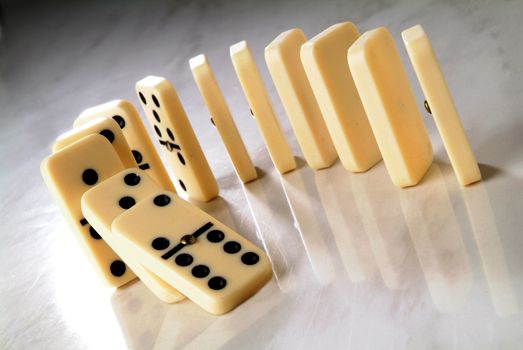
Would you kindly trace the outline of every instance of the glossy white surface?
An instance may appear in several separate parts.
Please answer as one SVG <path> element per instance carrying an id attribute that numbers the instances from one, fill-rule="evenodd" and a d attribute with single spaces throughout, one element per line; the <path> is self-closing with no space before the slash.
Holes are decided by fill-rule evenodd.
<path id="1" fill-rule="evenodd" d="M 523 146 L 523 123 L 520 102 L 523 91 L 523 42 L 520 35 L 523 3 L 515 1 L 453 3 L 432 1 L 408 2 L 299 2 L 271 3 L 251 0 L 233 4 L 208 2 L 185 4 L 148 3 L 119 5 L 107 2 L 80 7 L 76 3 L 4 6 L 0 59 L 0 189 L 0 272 L 0 348 L 67 348 L 118 349 L 215 348 L 488 349 L 517 349 L 523 347 Z M 47 192 L 39 173 L 39 161 L 50 152 L 50 144 L 58 134 L 69 129 L 75 117 L 87 107 L 121 97 L 137 102 L 133 89 L 134 83 L 148 74 L 164 75 L 174 82 L 221 188 L 221 198 L 200 206 L 266 249 L 274 264 L 275 277 L 262 291 L 231 313 L 220 317 L 209 315 L 188 301 L 175 305 L 163 305 L 139 281 L 115 292 L 102 286 Z M 437 160 L 420 186 L 402 191 L 391 184 L 382 162 L 365 174 L 348 174 L 338 163 L 330 169 L 314 172 L 301 159 L 299 169 L 280 178 L 272 165 L 230 63 L 228 47 L 239 40 L 248 39 L 278 115 L 297 154 L 295 140 L 263 61 L 263 48 L 281 31 L 300 25 L 309 38 L 335 22 L 352 20 L 364 31 L 382 25 L 388 26 L 401 46 L 400 31 L 420 22 L 431 38 L 482 171 L 485 181 L 465 189 L 459 187 L 430 116 L 425 114 Z M 262 177 L 243 187 L 234 172 L 191 75 L 187 59 L 204 52 L 208 57 L 253 159 Z M 421 108 L 424 100 L 403 47 L 399 46 Z"/>

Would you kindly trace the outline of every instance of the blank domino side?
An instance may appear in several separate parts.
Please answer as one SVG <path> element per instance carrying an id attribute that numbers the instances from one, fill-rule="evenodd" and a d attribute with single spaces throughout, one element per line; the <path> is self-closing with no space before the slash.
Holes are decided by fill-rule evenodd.
<path id="1" fill-rule="evenodd" d="M 149 76 L 136 83 L 136 90 L 146 115 L 156 134 L 180 187 L 192 198 L 202 201 L 208 201 L 216 197 L 219 191 L 217 182 L 207 161 L 173 85 L 165 78 L 153 76 Z"/>
<path id="2" fill-rule="evenodd" d="M 90 134 L 99 134 L 104 136 L 112 145 L 126 168 L 132 167 L 136 167 L 137 165 L 130 148 L 123 134 L 118 125 L 114 120 L 105 118 L 98 118 L 93 120 L 63 134 L 58 137 L 53 145 L 53 152 L 55 152 Z"/>
<path id="3" fill-rule="evenodd" d="M 41 173 L 55 201 L 58 205 L 71 228 L 98 272 L 106 283 L 112 286 L 120 286 L 132 280 L 136 277 L 132 271 L 128 269 L 120 257 L 113 251 L 84 217 L 81 210 L 81 196 L 88 190 L 99 183 L 124 169 L 122 162 L 115 150 L 104 136 L 92 134 L 59 150 L 42 161 L 41 166 Z"/>
<path id="4" fill-rule="evenodd" d="M 230 47 L 230 55 L 235 71 L 259 128 L 271 158 L 279 173 L 282 174 L 296 169 L 296 164 L 293 153 L 286 139 L 280 123 L 277 118 L 274 111 L 264 84 L 251 52 L 245 40 L 235 44 Z"/>
<path id="5" fill-rule="evenodd" d="M 258 291 L 270 278 L 272 274 L 271 264 L 267 256 L 261 249 L 195 206 L 172 193 L 164 191 L 156 193 L 141 201 L 118 217 L 112 224 L 112 234 L 133 249 L 134 255 L 145 267 L 176 288 L 188 298 L 207 311 L 214 314 L 222 314 L 229 311 Z"/>
<path id="6" fill-rule="evenodd" d="M 169 190 L 174 191 L 174 187 L 169 176 L 135 107 L 132 103 L 126 100 L 114 100 L 84 110 L 74 122 L 74 127 L 77 128 L 86 123 L 100 117 L 111 118 L 117 122 L 129 146 L 139 168 L 145 171 L 163 188 Z"/>
<path id="7" fill-rule="evenodd" d="M 382 27 L 365 33 L 351 46 L 348 52 L 349 66 L 383 157 L 385 164 L 393 183 L 399 187 L 406 187 L 416 185 L 422 178 L 432 163 L 433 153 L 429 137 L 407 76 L 398 51 L 392 36 L 386 28 Z"/>
<path id="8" fill-rule="evenodd" d="M 314 169 L 321 169 L 331 166 L 338 157 L 317 102 L 310 85 L 300 59 L 300 47 L 308 40 L 301 29 L 295 28 L 284 32 L 277 36 L 265 49 L 265 58 L 269 71 L 290 121 L 303 154 L 309 166 Z"/>
<path id="9" fill-rule="evenodd" d="M 250 156 L 241 137 L 216 79 L 213 71 L 205 55 L 198 55 L 189 61 L 194 79 L 211 115 L 211 121 L 218 131 L 221 137 L 238 176 L 244 184 L 257 178 L 257 173 Z"/>
<path id="10" fill-rule="evenodd" d="M 421 25 L 417 25 L 402 32 L 402 37 L 412 64 L 428 103 L 430 112 L 433 116 L 438 129 L 459 182 L 464 186 L 481 180 L 481 174 L 452 97 L 447 85 L 431 43 Z"/>
<path id="11" fill-rule="evenodd" d="M 110 246 L 121 257 L 144 284 L 161 300 L 168 303 L 177 302 L 186 298 L 171 286 L 137 262 L 131 250 L 114 238 L 111 232 L 111 224 L 117 217 L 140 201 L 161 190 L 154 180 L 144 171 L 137 168 L 131 168 L 118 173 L 84 193 L 81 199 L 81 209 L 87 220 Z"/>
<path id="12" fill-rule="evenodd" d="M 347 61 L 347 51 L 351 45 L 359 36 L 358 30 L 352 22 L 345 22 L 331 26 L 302 45 L 300 53 L 302 63 L 309 81 L 322 113 L 333 142 L 343 167 L 352 172 L 362 172 L 366 171 L 381 160 L 381 155 L 359 95 L 353 80 Z"/>

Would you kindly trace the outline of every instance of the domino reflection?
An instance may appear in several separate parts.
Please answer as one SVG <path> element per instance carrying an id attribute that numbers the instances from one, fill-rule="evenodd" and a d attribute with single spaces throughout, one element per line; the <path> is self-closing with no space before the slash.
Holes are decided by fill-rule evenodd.
<path id="1" fill-rule="evenodd" d="M 326 285 L 332 282 L 335 277 L 335 265 L 332 259 L 333 257 L 329 250 L 325 237 L 330 236 L 330 229 L 322 207 L 321 207 L 313 176 L 313 170 L 307 166 L 303 160 L 296 158 L 298 165 L 297 169 L 280 177 L 281 183 L 290 209 L 294 218 L 295 226 L 299 233 L 316 280 L 321 285 Z"/>
<path id="2" fill-rule="evenodd" d="M 483 181 L 478 183 L 462 188 L 461 194 L 465 203 L 466 209 L 480 256 L 484 273 L 487 281 L 493 306 L 498 316 L 505 317 L 519 313 L 519 305 L 506 259 L 502 243 L 496 222 L 489 195 Z"/>
<path id="3" fill-rule="evenodd" d="M 400 198 L 401 206 L 409 232 L 428 286 L 429 292 L 437 309 L 441 312 L 453 312 L 462 306 L 470 292 L 472 285 L 472 277 L 468 256 L 457 219 L 439 166 L 434 162 L 419 185 L 400 190 Z"/>
<path id="4" fill-rule="evenodd" d="M 302 266 L 299 262 L 302 252 L 301 243 L 294 233 L 289 223 L 293 221 L 292 215 L 289 210 L 288 205 L 282 190 L 281 183 L 277 179 L 278 175 L 270 163 L 265 169 L 271 169 L 270 173 L 257 168 L 258 180 L 242 185 L 244 193 L 260 239 L 273 265 L 273 276 L 280 289 L 285 292 L 292 290 L 297 286 L 297 273 Z"/>
<path id="5" fill-rule="evenodd" d="M 376 273 L 377 267 L 363 223 L 356 206 L 355 199 L 351 191 L 349 182 L 351 177 L 343 167 L 339 161 L 330 168 L 315 172 L 314 177 L 320 200 L 322 205 L 332 234 L 345 270 L 349 278 L 353 282 L 359 282 L 368 280 Z"/>
<path id="6" fill-rule="evenodd" d="M 363 174 L 354 174 L 351 178 L 350 184 L 352 189 L 357 209 L 359 213 L 379 270 L 386 286 L 394 290 L 404 290 L 412 285 L 417 274 L 418 265 L 414 250 L 400 206 L 399 191 L 392 183 L 383 162 L 381 162 L 369 171 Z"/>
<path id="7" fill-rule="evenodd" d="M 288 298 L 280 292 L 276 285 L 270 283 L 264 287 L 246 303 L 241 304 L 233 312 L 220 316 L 213 316 L 193 308 L 185 307 L 183 311 L 174 308 L 170 310 L 164 320 L 153 349 L 183 348 L 188 349 L 216 349 L 224 347 L 227 343 L 243 333 L 248 333 L 253 328 L 267 316 L 274 313 Z"/>
<path id="8" fill-rule="evenodd" d="M 169 304 L 164 303 L 148 290 L 146 286 L 142 283 L 138 282 L 122 288 L 115 290 L 111 297 L 111 306 L 116 316 L 128 348 L 135 349 L 150 349 L 155 342 L 161 326 L 169 308 Z M 192 303 L 184 301 L 179 304 L 192 304 Z"/>

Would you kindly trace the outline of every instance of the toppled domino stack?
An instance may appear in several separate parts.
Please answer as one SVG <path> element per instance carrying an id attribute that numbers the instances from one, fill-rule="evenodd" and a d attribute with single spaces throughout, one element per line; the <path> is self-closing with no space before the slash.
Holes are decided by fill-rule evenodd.
<path id="1" fill-rule="evenodd" d="M 176 180 L 173 184 L 135 107 L 129 101 L 117 100 L 87 109 L 75 120 L 74 129 L 60 136 L 53 146 L 53 153 L 42 162 L 42 174 L 54 198 L 95 268 L 109 285 L 118 287 L 138 277 L 161 300 L 172 303 L 188 298 L 209 312 L 219 314 L 227 312 L 254 294 L 271 278 L 272 270 L 268 256 L 257 246 L 176 194 L 176 188 L 192 199 L 209 202 L 219 195 L 219 187 L 173 85 L 165 78 L 149 76 L 136 83 L 137 95 Z M 351 172 L 366 172 L 383 158 L 393 184 L 402 187 L 413 186 L 420 182 L 433 160 L 432 145 L 392 35 L 386 28 L 379 28 L 360 35 L 354 23 L 344 22 L 332 26 L 309 40 L 298 28 L 281 33 L 265 48 L 265 61 L 308 165 L 315 170 L 330 167 L 338 156 L 343 166 Z M 422 27 L 418 24 L 402 33 L 408 53 L 426 98 L 426 106 L 433 115 L 459 182 L 464 186 L 480 180 L 481 175 L 431 44 Z M 270 101 L 263 81 L 247 43 L 243 41 L 231 46 L 230 53 L 234 68 L 275 167 L 282 175 L 296 168 L 294 156 Z M 198 88 L 211 114 L 211 121 L 218 130 L 239 179 L 244 183 L 256 180 L 257 173 L 208 61 L 203 54 L 190 59 L 190 66 Z"/>

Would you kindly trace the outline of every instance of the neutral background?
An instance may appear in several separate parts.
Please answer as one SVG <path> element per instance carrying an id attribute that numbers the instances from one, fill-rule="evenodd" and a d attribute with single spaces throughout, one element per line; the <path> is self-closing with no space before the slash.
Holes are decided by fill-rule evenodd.
<path id="1" fill-rule="evenodd" d="M 523 2 L 519 1 L 284 1 L 171 1 L 92 1 L 88 3 L 49 1 L 9 1 L 2 4 L 0 50 L 0 326 L 0 348 L 178 348 L 184 345 L 195 348 L 310 348 L 327 347 L 360 349 L 397 348 L 517 349 L 523 346 L 521 309 L 523 300 L 523 39 L 522 32 Z M 253 298 L 228 315 L 214 318 L 187 301 L 174 305 L 163 305 L 138 282 L 115 292 L 104 287 L 93 272 L 45 188 L 39 172 L 39 162 L 50 153 L 50 144 L 59 133 L 69 130 L 75 117 L 85 108 L 121 97 L 137 103 L 133 83 L 150 74 L 166 76 L 176 87 L 221 188 L 221 197 L 202 207 L 266 249 L 274 265 L 275 278 Z M 297 154 L 302 159 L 287 119 L 266 68 L 262 50 L 279 32 L 300 26 L 309 38 L 336 22 L 353 21 L 363 31 L 386 25 L 395 37 L 422 110 L 423 98 L 400 39 L 400 31 L 421 22 L 432 40 L 486 181 L 466 189 L 459 188 L 431 117 L 423 112 L 434 146 L 436 162 L 421 185 L 409 191 L 393 188 L 382 163 L 365 174 L 353 175 L 337 166 L 315 173 L 302 163 L 298 170 L 280 178 L 274 170 L 230 62 L 228 46 L 245 39 L 250 44 L 279 117 Z M 237 179 L 192 78 L 187 61 L 199 53 L 207 54 L 242 134 L 262 177 L 244 188 Z"/>

